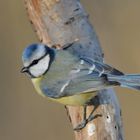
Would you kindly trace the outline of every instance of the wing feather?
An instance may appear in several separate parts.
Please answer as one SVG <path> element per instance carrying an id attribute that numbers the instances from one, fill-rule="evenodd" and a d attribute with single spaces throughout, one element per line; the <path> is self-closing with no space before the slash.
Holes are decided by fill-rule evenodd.
<path id="1" fill-rule="evenodd" d="M 107 77 L 107 75 L 123 75 L 123 73 L 112 67 L 108 65 L 101 62 L 95 61 L 94 59 L 84 56 L 81 54 L 76 55 L 76 53 L 72 48 L 69 52 L 69 48 L 64 48 L 66 49 L 59 50 L 56 59 L 58 58 L 52 68 L 49 70 L 54 72 L 53 73 L 49 72 L 48 73 L 45 80 L 41 86 L 41 88 L 46 96 L 48 96 L 52 98 L 58 98 L 70 96 L 78 94 L 86 94 L 85 91 L 98 91 L 98 90 L 107 88 L 110 86 L 117 85 L 117 83 L 113 83 L 108 82 Z M 56 77 L 52 78 L 54 74 L 55 76 Z"/>

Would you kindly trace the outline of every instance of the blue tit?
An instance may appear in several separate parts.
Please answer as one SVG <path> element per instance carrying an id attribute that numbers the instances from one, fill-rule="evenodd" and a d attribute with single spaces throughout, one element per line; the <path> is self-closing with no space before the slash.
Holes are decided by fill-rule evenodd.
<path id="1" fill-rule="evenodd" d="M 86 119 L 86 106 L 89 101 L 95 96 L 96 96 L 99 90 L 106 89 L 115 86 L 119 86 L 131 88 L 135 89 L 140 90 L 140 75 L 136 74 L 126 75 L 114 68 L 104 63 L 100 62 L 94 60 L 91 56 L 92 51 L 88 51 L 88 49 L 83 49 L 81 45 L 74 43 L 62 47 L 62 49 L 50 48 L 46 45 L 42 44 L 33 44 L 27 47 L 24 51 L 22 57 L 24 67 L 22 68 L 21 72 L 26 73 L 30 77 L 33 84 L 35 88 L 39 94 L 52 100 L 56 101 L 65 105 L 80 105 L 84 106 L 84 121 L 74 129 L 77 130 L 82 129 L 89 122 L 90 118 Z"/>

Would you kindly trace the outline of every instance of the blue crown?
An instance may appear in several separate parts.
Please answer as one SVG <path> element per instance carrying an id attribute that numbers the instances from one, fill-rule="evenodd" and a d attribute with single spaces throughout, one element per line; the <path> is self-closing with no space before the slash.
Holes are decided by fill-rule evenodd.
<path id="1" fill-rule="evenodd" d="M 23 58 L 23 59 L 27 60 L 25 59 L 29 59 L 38 48 L 38 44 L 33 44 L 31 45 L 26 48 L 25 49 L 22 56 Z"/>
<path id="2" fill-rule="evenodd" d="M 37 56 L 38 54 L 38 58 L 39 57 L 43 56 L 46 52 L 46 46 L 42 44 L 32 44 L 30 45 L 26 48 L 25 49 L 22 55 L 22 56 L 23 61 L 28 61 L 35 53 L 35 51 Z"/>

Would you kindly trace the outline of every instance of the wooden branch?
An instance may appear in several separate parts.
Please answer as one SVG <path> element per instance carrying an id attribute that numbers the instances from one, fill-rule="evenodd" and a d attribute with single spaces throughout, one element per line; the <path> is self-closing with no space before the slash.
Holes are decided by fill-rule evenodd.
<path id="1" fill-rule="evenodd" d="M 26 9 L 27 9 L 30 21 L 34 26 L 36 32 L 41 42 L 51 45 L 57 44 L 61 46 L 67 43 L 70 43 L 77 39 L 82 45 L 85 45 L 90 48 L 91 46 L 93 49 L 92 56 L 89 56 L 99 61 L 103 61 L 102 55 L 102 51 L 94 30 L 90 24 L 88 20 L 88 16 L 81 5 L 79 0 L 25 0 Z M 100 117 L 98 117 L 89 123 L 87 125 L 85 128 L 78 132 L 74 131 L 76 140 L 123 140 L 122 124 L 121 117 L 121 111 L 117 100 L 114 92 L 111 88 L 110 90 L 105 90 L 101 91 L 98 95 L 98 101 L 100 105 L 99 106 L 94 113 L 95 115 L 98 114 L 103 115 Z M 82 107 L 73 107 L 67 106 L 70 119 L 73 126 L 74 127 L 81 122 L 83 113 Z M 89 115 L 93 107 L 89 105 L 87 113 Z M 92 50 L 87 48 L 85 52 L 88 56 L 88 50 Z M 93 103 L 94 105 L 94 100 Z"/>

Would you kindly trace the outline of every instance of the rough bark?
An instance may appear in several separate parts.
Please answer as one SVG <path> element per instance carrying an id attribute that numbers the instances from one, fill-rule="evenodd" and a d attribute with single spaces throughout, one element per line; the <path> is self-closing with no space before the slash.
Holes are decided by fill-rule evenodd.
<path id="1" fill-rule="evenodd" d="M 95 32 L 93 28 L 90 24 L 88 20 L 88 16 L 81 5 L 79 0 L 24 0 L 31 24 L 33 24 L 36 32 L 41 42 L 48 44 L 50 46 L 56 44 L 60 46 L 78 40 L 80 43 L 89 47 L 93 47 L 93 58 L 99 61 L 103 61 L 103 54 L 98 40 Z M 110 90 L 104 90 L 99 92 L 98 97 L 98 102 L 99 106 L 93 114 L 99 114 L 99 116 L 88 124 L 85 128 L 78 132 L 74 131 L 76 140 L 123 140 L 123 136 L 121 116 L 121 111 L 115 94 L 113 90 L 109 89 Z M 82 118 L 83 111 L 82 107 L 73 107 L 67 106 L 68 112 L 71 122 L 74 127 L 81 122 Z M 90 114 L 93 107 L 89 105 L 87 115 Z M 95 101 L 92 103 L 95 104 Z M 88 48 L 87 51 L 88 54 Z"/>

